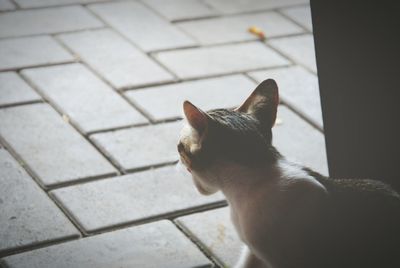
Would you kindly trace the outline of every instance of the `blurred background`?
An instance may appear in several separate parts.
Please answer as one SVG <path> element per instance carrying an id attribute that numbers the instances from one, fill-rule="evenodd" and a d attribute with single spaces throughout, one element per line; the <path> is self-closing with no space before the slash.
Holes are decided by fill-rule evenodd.
<path id="1" fill-rule="evenodd" d="M 241 245 L 233 230 L 224 198 L 221 194 L 205 197 L 197 193 L 190 179 L 175 169 L 177 158 L 176 144 L 181 126 L 182 102 L 186 99 L 205 110 L 216 108 L 233 108 L 240 104 L 262 80 L 272 78 L 277 81 L 280 91 L 281 103 L 274 132 L 274 144 L 286 157 L 310 167 L 323 174 L 328 175 L 313 39 L 310 6 L 306 0 L 147 0 L 135 1 L 77 0 L 0 0 L 0 266 L 13 267 L 231 267 L 237 260 Z"/>

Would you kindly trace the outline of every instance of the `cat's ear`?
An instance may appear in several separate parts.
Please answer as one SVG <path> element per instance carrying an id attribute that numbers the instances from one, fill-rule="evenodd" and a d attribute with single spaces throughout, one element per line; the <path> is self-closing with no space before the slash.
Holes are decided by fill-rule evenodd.
<path id="1" fill-rule="evenodd" d="M 276 83 L 273 79 L 268 79 L 260 83 L 242 105 L 235 109 L 237 111 L 253 115 L 263 123 L 265 123 L 270 129 L 274 124 L 276 119 L 277 109 L 279 102 L 279 98 L 278 87 Z"/>
<path id="2" fill-rule="evenodd" d="M 208 124 L 208 118 L 207 114 L 188 101 L 184 101 L 183 106 L 184 113 L 186 118 L 188 122 L 199 134 L 203 134 L 207 128 Z"/>

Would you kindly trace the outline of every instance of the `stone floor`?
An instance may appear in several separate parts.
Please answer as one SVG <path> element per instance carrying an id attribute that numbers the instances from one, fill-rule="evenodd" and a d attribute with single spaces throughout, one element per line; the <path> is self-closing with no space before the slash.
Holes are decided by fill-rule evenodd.
<path id="1" fill-rule="evenodd" d="M 174 167 L 178 157 L 175 148 L 180 126 L 182 100 L 187 99 L 205 109 L 237 106 L 254 89 L 257 83 L 267 78 L 275 78 L 280 86 L 281 102 L 278 114 L 278 123 L 274 130 L 276 146 L 287 156 L 326 174 L 327 170 L 309 4 L 307 0 L 130 0 L 123 1 L 90 0 L 0 0 L 0 267 L 142 267 L 230 267 L 237 259 L 241 245 L 231 225 L 224 197 L 220 194 L 204 197 L 197 193 L 190 179 Z M 253 25 L 264 29 L 267 38 L 263 42 L 246 30 Z"/>

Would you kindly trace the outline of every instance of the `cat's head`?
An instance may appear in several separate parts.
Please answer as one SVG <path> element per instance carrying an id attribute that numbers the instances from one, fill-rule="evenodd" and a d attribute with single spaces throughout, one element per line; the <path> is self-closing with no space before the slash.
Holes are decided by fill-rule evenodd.
<path id="1" fill-rule="evenodd" d="M 219 182 L 212 172 L 225 164 L 249 166 L 262 165 L 275 160 L 277 153 L 271 144 L 272 138 L 272 133 L 271 129 L 275 122 L 279 100 L 277 83 L 273 80 L 269 79 L 262 82 L 237 109 L 218 109 L 205 112 L 188 101 L 183 102 L 183 107 L 186 123 L 181 132 L 178 148 L 181 161 L 192 175 L 196 188 L 203 194 L 211 194 L 219 191 Z"/>

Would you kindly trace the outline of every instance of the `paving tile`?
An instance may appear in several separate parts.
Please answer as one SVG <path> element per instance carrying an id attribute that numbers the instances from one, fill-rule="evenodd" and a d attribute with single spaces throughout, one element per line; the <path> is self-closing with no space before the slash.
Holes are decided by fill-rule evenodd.
<path id="1" fill-rule="evenodd" d="M 54 6 L 66 5 L 75 4 L 85 4 L 97 2 L 103 2 L 107 0 L 14 0 L 20 7 L 25 8 L 47 7 Z"/>
<path id="2" fill-rule="evenodd" d="M 278 84 L 280 92 L 279 93 L 281 98 L 285 103 L 313 121 L 316 124 L 322 128 L 323 123 L 322 120 L 322 115 L 319 91 L 318 80 L 317 76 L 312 74 L 300 66 L 295 66 L 293 67 L 283 68 L 252 72 L 248 74 L 260 83 L 267 78 L 272 78 L 276 80 Z"/>
<path id="3" fill-rule="evenodd" d="M 101 150 L 105 152 L 109 157 L 113 159 L 116 164 L 125 170 L 129 170 L 165 163 L 172 162 L 179 159 L 178 158 L 176 147 L 178 140 L 179 133 L 183 124 L 182 122 L 174 122 L 172 123 L 162 124 L 119 130 L 105 133 L 101 133 L 92 135 L 91 138 Z"/>
<path id="4" fill-rule="evenodd" d="M 0 148 L 0 209 L 1 213 L 0 220 L 0 254 L 5 254 L 10 251 L 47 242 L 74 237 L 78 237 L 79 233 L 72 224 L 48 197 L 10 155 L 6 150 Z"/>
<path id="5" fill-rule="evenodd" d="M 282 38 L 270 40 L 269 44 L 276 49 L 284 54 L 297 63 L 302 65 L 306 67 L 316 73 L 317 71 L 315 55 L 314 43 L 312 35 L 301 35 L 303 36 L 298 36 Z"/>
<path id="6" fill-rule="evenodd" d="M 321 132 L 312 127 L 298 116 L 284 106 L 280 106 L 278 112 L 277 118 L 278 118 L 277 124 L 273 129 L 273 143 L 282 154 L 289 159 L 311 168 L 324 175 L 328 175 L 328 170 L 324 137 Z"/>
<path id="7" fill-rule="evenodd" d="M 29 37 L 13 39 L 6 39 L 0 40 L 0 71 L 40 65 L 60 63 L 73 61 L 75 59 L 52 38 L 48 36 L 42 36 L 38 37 Z"/>
<path id="8" fill-rule="evenodd" d="M 175 214 L 180 211 L 193 209 L 197 207 L 208 205 L 224 200 L 221 193 L 211 196 L 204 196 L 197 192 L 189 173 L 179 172 L 175 166 L 165 167 L 110 179 L 101 180 L 97 181 L 59 189 L 52 191 L 52 195 L 69 211 L 86 232 L 92 232 L 101 229 L 123 224 L 131 223 L 151 218 L 157 216 L 169 214 Z"/>
<path id="9" fill-rule="evenodd" d="M 15 5 L 9 0 L 0 0 L 0 11 L 4 11 L 13 10 L 15 9 Z"/>
<path id="10" fill-rule="evenodd" d="M 205 2 L 219 11 L 227 14 L 247 12 L 265 10 L 278 8 L 292 5 L 305 3 L 309 3 L 309 0 L 205 0 Z"/>
<path id="11" fill-rule="evenodd" d="M 175 222 L 186 232 L 197 241 L 206 252 L 210 254 L 224 267 L 234 267 L 239 258 L 243 245 L 238 236 L 231 221 L 230 216 L 229 208 L 225 207 L 200 213 L 193 214 L 176 219 Z"/>
<path id="12" fill-rule="evenodd" d="M 23 10 L 0 14 L 0 37 L 10 37 L 40 34 L 47 34 L 94 28 L 102 27 L 104 25 L 92 15 L 84 8 L 80 6 L 70 6 L 68 7 L 61 7 L 41 9 Z"/>
<path id="13" fill-rule="evenodd" d="M 26 164 L 27 166 L 43 185 L 49 186 L 85 178 L 90 178 L 107 175 L 115 174 L 115 169 L 81 136 L 54 111 L 47 104 L 34 104 L 2 109 L 0 111 L 0 121 L 2 125 L 0 129 L 0 136 Z"/>
<path id="14" fill-rule="evenodd" d="M 200 0 L 143 0 L 144 3 L 160 14 L 167 19 L 171 21 L 199 18 L 213 16 L 214 16 L 220 13 L 211 7 Z"/>
<path id="15" fill-rule="evenodd" d="M 45 96 L 61 110 L 63 114 L 66 114 L 77 127 L 85 133 L 98 130 L 107 129 L 148 122 L 145 118 L 105 83 L 98 78 L 85 67 L 79 64 L 71 64 L 67 65 L 55 66 L 23 70 L 22 75 L 28 79 Z"/>
<path id="16" fill-rule="evenodd" d="M 166 267 L 182 268 L 187 267 L 210 267 L 210 261 L 181 233 L 177 229 L 172 223 L 165 221 L 161 221 L 152 224 L 120 230 L 74 241 L 4 258 L 5 266 L 12 268 L 41 268 L 46 267 L 69 268 L 73 267 L 86 268 L 100 268 L 113 267 L 124 268 L 139 267 L 143 268 Z"/>
<path id="17" fill-rule="evenodd" d="M 19 77 L 17 73 L 13 72 L 4 72 L 0 74 L 0 106 L 20 103 L 24 103 L 32 101 L 36 101 L 41 99 L 39 95 L 23 80 Z"/>
<path id="18" fill-rule="evenodd" d="M 263 13 L 249 14 L 209 19 L 184 22 L 177 24 L 179 27 L 195 38 L 202 44 L 206 45 L 211 44 L 216 44 L 252 40 L 256 40 L 259 38 L 248 31 L 249 27 L 256 26 L 262 29 L 265 33 L 267 38 L 304 32 L 301 28 L 296 25 L 282 16 L 275 12 L 265 12 Z"/>
<path id="19" fill-rule="evenodd" d="M 208 110 L 218 108 L 231 108 L 241 104 L 255 87 L 255 83 L 242 75 L 232 75 L 223 77 L 199 80 L 160 86 L 138 90 L 132 90 L 125 93 L 128 98 L 151 116 L 155 120 L 162 120 L 181 117 L 183 113 L 182 106 L 184 100 L 189 100 L 196 105 L 200 107 L 204 110 Z"/>
<path id="20" fill-rule="evenodd" d="M 89 31 L 62 35 L 60 37 L 63 42 L 117 89 L 142 85 L 159 83 L 173 80 L 173 76 L 156 63 L 146 55 L 117 34 L 108 29 L 102 30 Z"/>
<path id="21" fill-rule="evenodd" d="M 299 6 L 297 7 L 292 7 L 281 10 L 281 12 L 295 21 L 307 29 L 307 30 L 312 31 L 312 24 L 311 11 L 310 6 Z"/>
<path id="22" fill-rule="evenodd" d="M 287 65 L 289 62 L 278 54 L 261 43 L 255 42 L 250 43 L 246 43 L 220 46 L 196 48 L 182 50 L 161 52 L 154 55 L 155 57 L 170 70 L 183 79 L 202 77 L 246 71 L 275 66 L 280 66 Z"/>
<path id="23" fill-rule="evenodd" d="M 196 44 L 193 40 L 167 21 L 162 18 L 139 2 L 129 1 L 127 2 L 120 2 L 90 5 L 89 8 L 97 14 L 110 25 L 134 43 L 140 48 L 145 51 L 150 51 L 183 47 L 192 46 Z"/>

